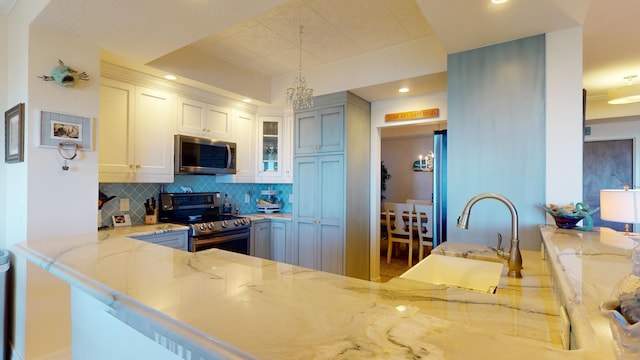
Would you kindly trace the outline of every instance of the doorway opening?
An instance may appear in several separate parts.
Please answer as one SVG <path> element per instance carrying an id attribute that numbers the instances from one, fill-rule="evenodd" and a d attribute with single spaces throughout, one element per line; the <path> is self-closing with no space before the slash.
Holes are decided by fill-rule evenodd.
<path id="1" fill-rule="evenodd" d="M 391 263 L 387 264 L 386 259 L 387 250 L 386 229 L 384 202 L 404 203 L 408 200 L 415 200 L 432 201 L 433 187 L 433 173 L 429 171 L 414 171 L 414 162 L 419 160 L 421 155 L 423 159 L 433 150 L 434 131 L 446 129 L 446 122 L 432 123 L 381 127 L 379 132 L 380 136 L 380 156 L 381 162 L 386 168 L 390 177 L 386 182 L 386 191 L 380 191 L 379 215 L 376 226 L 379 232 L 375 253 L 379 255 L 379 273 L 381 282 L 385 282 L 404 273 L 409 267 L 407 262 L 408 248 L 403 243 L 399 252 L 394 249 Z M 418 241 L 414 239 L 414 258 L 412 262 L 414 266 L 418 261 Z"/>
<path id="2" fill-rule="evenodd" d="M 625 183 L 631 186 L 635 183 L 633 177 L 634 172 L 633 165 L 634 143 L 634 139 L 618 139 L 620 140 L 588 141 L 584 142 L 583 187 L 583 200 L 592 208 L 596 208 L 600 207 L 600 189 L 622 189 Z M 592 217 L 594 226 L 599 227 L 607 227 L 619 231 L 625 231 L 625 224 L 615 222 L 605 221 L 600 218 L 600 212 L 596 212 Z"/>

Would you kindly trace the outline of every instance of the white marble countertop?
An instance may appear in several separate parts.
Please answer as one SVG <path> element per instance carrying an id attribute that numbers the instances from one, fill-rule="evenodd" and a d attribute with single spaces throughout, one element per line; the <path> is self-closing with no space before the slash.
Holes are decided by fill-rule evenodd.
<path id="1" fill-rule="evenodd" d="M 272 213 L 260 213 L 242 214 L 239 216 L 244 216 L 248 217 L 253 221 L 257 221 L 267 219 L 273 219 L 278 220 L 291 221 L 292 219 L 292 214 L 290 213 L 285 213 L 276 212 Z"/>
<path id="2" fill-rule="evenodd" d="M 140 236 L 158 234 L 176 231 L 189 231 L 189 226 L 170 223 L 158 223 L 153 225 L 141 225 L 131 226 L 113 227 L 99 230 L 99 233 L 111 236 Z"/>
<path id="3" fill-rule="evenodd" d="M 599 307 L 601 303 L 610 299 L 614 286 L 622 280 L 631 270 L 630 251 L 625 249 L 606 245 L 611 243 L 625 242 L 624 238 L 617 232 L 604 228 L 599 231 L 584 232 L 573 230 L 565 230 L 550 226 L 540 226 L 541 232 L 551 270 L 558 283 L 557 286 L 565 304 L 575 333 L 578 347 L 587 352 L 610 354 L 607 358 L 613 359 L 612 338 L 609 322 L 602 314 Z"/>
<path id="4" fill-rule="evenodd" d="M 612 358 L 613 351 L 604 344 L 612 337 L 604 328 L 593 332 L 594 346 L 585 345 L 578 351 L 562 351 L 558 335 L 559 316 L 547 264 L 536 251 L 523 251 L 523 279 L 502 278 L 496 294 L 487 294 L 400 279 L 384 283 L 369 282 L 215 249 L 194 253 L 180 251 L 116 235 L 89 234 L 82 236 L 24 242 L 15 246 L 14 251 L 112 308 L 115 317 L 135 328 L 140 328 L 142 320 L 175 335 L 174 341 L 185 346 L 196 344 L 212 351 L 227 351 L 226 344 L 238 350 L 237 356 L 270 359 L 406 358 L 453 359 L 472 358 L 599 359 Z M 576 322 L 577 326 L 599 325 L 601 319 L 590 310 L 579 310 L 600 300 L 593 281 L 610 282 L 589 259 L 590 268 L 578 279 L 569 269 L 567 280 L 560 281 L 560 286 L 576 286 L 577 280 L 589 287 L 589 291 L 582 290 L 582 296 L 595 297 L 588 301 L 568 295 L 576 312 L 589 313 L 584 322 Z M 564 264 L 565 259 L 582 257 L 568 251 L 585 237 L 597 239 L 597 233 L 553 232 L 542 227 L 543 235 L 557 248 L 549 247 L 549 252 L 557 254 L 558 264 Z M 587 247 L 580 251 L 601 252 L 609 250 L 600 244 Z M 624 263 L 624 252 L 620 251 L 611 260 Z"/>

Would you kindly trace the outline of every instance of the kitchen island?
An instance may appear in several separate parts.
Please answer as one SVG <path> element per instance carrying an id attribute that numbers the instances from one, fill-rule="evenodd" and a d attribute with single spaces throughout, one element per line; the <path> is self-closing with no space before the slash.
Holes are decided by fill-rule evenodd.
<path id="1" fill-rule="evenodd" d="M 606 299 L 611 287 L 628 272 L 627 251 L 600 244 L 599 233 L 561 230 L 546 225 L 540 229 L 545 246 L 545 261 L 540 251 L 523 251 L 523 279 L 506 278 L 506 267 L 495 295 L 400 279 L 385 283 L 375 283 L 215 249 L 194 253 L 185 252 L 140 241 L 124 236 L 100 234 L 25 242 L 14 246 L 15 252 L 69 283 L 72 289 L 73 356 L 78 359 L 148 358 L 186 359 L 251 358 L 267 359 L 410 358 L 448 359 L 479 358 L 611 359 L 613 355 L 611 334 L 605 319 L 598 314 L 597 305 Z M 567 307 L 578 350 L 563 350 L 560 302 Z"/>

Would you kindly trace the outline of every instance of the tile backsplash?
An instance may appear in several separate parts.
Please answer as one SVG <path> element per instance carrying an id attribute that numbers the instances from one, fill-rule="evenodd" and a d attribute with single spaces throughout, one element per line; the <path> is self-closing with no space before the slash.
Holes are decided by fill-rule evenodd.
<path id="1" fill-rule="evenodd" d="M 144 201 L 153 197 L 157 200 L 162 186 L 165 192 L 184 192 L 183 188 L 189 187 L 194 192 L 220 192 L 222 196 L 227 195 L 234 208 L 238 207 L 240 214 L 259 213 L 255 202 L 260 196 L 260 190 L 272 189 L 280 191 L 278 198 L 283 204 L 282 212 L 292 212 L 292 204 L 288 202 L 292 189 L 292 184 L 238 184 L 216 183 L 216 176 L 175 175 L 174 183 L 169 184 L 147 183 L 99 183 L 99 190 L 108 196 L 117 196 L 103 205 L 102 210 L 102 226 L 112 226 L 112 215 L 129 214 L 133 225 L 144 224 L 145 217 Z M 120 211 L 120 199 L 129 199 L 130 211 Z M 245 194 L 249 194 L 249 203 L 245 203 Z"/>

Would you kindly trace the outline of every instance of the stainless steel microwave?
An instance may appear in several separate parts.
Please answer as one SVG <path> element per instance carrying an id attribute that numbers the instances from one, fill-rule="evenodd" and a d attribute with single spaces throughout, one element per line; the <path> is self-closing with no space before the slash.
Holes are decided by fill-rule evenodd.
<path id="1" fill-rule="evenodd" d="M 174 172 L 177 174 L 202 174 L 207 175 L 232 174 L 236 174 L 236 145 L 235 143 L 178 134 L 174 136 L 175 146 L 174 159 L 175 157 L 175 165 Z"/>

